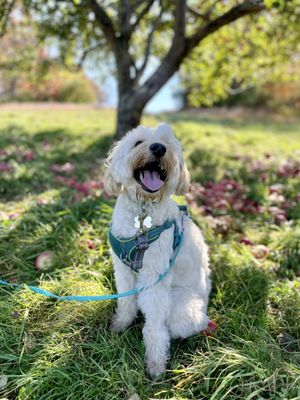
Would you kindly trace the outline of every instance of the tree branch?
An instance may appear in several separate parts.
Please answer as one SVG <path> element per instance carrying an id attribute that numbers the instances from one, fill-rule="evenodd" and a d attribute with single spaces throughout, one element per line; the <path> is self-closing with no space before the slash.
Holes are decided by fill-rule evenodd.
<path id="1" fill-rule="evenodd" d="M 116 46 L 116 34 L 114 26 L 112 21 L 102 6 L 101 7 L 97 1 L 98 0 L 88 0 L 88 2 L 94 14 L 97 21 L 100 26 L 107 41 L 112 50 L 115 52 Z"/>
<path id="2" fill-rule="evenodd" d="M 140 78 L 144 71 L 148 63 L 149 58 L 154 34 L 161 19 L 162 15 L 164 11 L 162 4 L 162 0 L 160 3 L 161 7 L 160 11 L 158 15 L 153 22 L 152 25 L 150 32 L 148 36 L 144 55 L 144 60 L 140 68 L 137 69 L 136 81 Z"/>
<path id="3" fill-rule="evenodd" d="M 183 45 L 185 39 L 186 21 L 186 0 L 176 0 L 175 3 L 175 17 L 174 36 L 172 46 L 179 46 Z"/>
<path id="4" fill-rule="evenodd" d="M 5 5 L 1 11 L 0 9 L 0 19 L 1 25 L 0 34 L 0 38 L 1 38 L 5 35 L 7 26 L 11 12 L 15 6 L 16 0 L 12 0 L 10 4 L 8 4 L 6 8 Z"/>
<path id="5" fill-rule="evenodd" d="M 130 21 L 132 10 L 132 5 L 126 0 L 121 0 L 120 3 L 120 30 L 122 35 L 125 36 L 130 36 L 131 32 L 131 28 Z"/>
<path id="6" fill-rule="evenodd" d="M 144 7 L 141 11 L 136 17 L 136 18 L 135 22 L 131 25 L 131 33 L 134 31 L 142 19 L 148 12 L 152 6 L 155 0 L 148 0 L 145 5 Z M 143 3 L 142 1 L 141 3 Z"/>
<path id="7" fill-rule="evenodd" d="M 87 56 L 91 53 L 99 48 L 100 48 L 105 45 L 103 44 L 105 43 L 101 42 L 95 45 L 88 48 L 84 50 L 80 57 L 79 61 L 76 63 L 75 67 L 75 71 L 79 71 L 81 69 L 84 62 Z"/>
<path id="8" fill-rule="evenodd" d="M 206 37 L 219 29 L 224 26 L 246 15 L 248 15 L 262 11 L 265 8 L 262 0 L 249 0 L 232 8 L 227 12 L 219 17 L 209 22 L 204 26 L 198 29 L 191 37 L 187 39 L 187 54 L 194 48 Z"/>
<path id="9" fill-rule="evenodd" d="M 177 0 L 177 19 L 175 22 L 175 30 L 174 39 L 170 49 L 158 68 L 139 90 L 141 101 L 147 102 L 179 68 L 181 64 L 188 54 L 206 37 L 226 25 L 244 16 L 260 12 L 265 8 L 262 0 L 250 0 L 233 7 L 227 12 L 213 20 L 209 22 L 204 26 L 199 28 L 191 37 L 187 38 L 184 35 L 184 23 L 181 27 L 182 15 L 184 15 L 182 8 L 184 1 Z M 179 46 L 175 44 L 179 42 Z M 182 14 L 180 16 L 180 10 Z"/>
<path id="10" fill-rule="evenodd" d="M 212 12 L 215 6 L 218 2 L 220 0 L 215 0 L 213 3 L 205 13 L 202 13 L 197 9 L 191 6 L 188 6 L 187 8 L 189 12 L 195 16 L 195 17 L 200 18 L 208 22 L 210 21 L 210 15 Z"/>

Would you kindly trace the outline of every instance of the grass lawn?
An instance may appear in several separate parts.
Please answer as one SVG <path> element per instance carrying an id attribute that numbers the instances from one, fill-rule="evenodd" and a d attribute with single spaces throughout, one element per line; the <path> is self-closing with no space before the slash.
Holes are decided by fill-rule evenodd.
<path id="1" fill-rule="evenodd" d="M 156 399 L 300 399 L 300 162 L 300 121 L 276 123 L 272 120 L 225 118 L 202 114 L 180 113 L 145 117 L 145 124 L 155 124 L 159 121 L 169 122 L 182 142 L 193 180 L 191 191 L 187 197 L 194 218 L 201 227 L 210 248 L 213 285 L 208 315 L 219 324 L 219 330 L 209 338 L 201 334 L 186 340 L 172 342 L 169 366 L 166 376 L 159 382 L 150 381 L 144 370 L 144 350 L 141 331 L 143 321 L 141 316 L 133 326 L 121 335 L 111 333 L 108 328 L 115 302 L 78 303 L 53 301 L 24 289 L 18 291 L 0 286 L 0 398 L 28 400 L 98 400 L 128 399 L 136 393 L 141 400 Z M 40 108 L 37 113 L 30 107 L 0 107 L 0 279 L 35 284 L 58 294 L 103 294 L 115 291 L 106 235 L 114 201 L 103 192 L 103 161 L 112 141 L 115 114 L 109 110 L 98 110 L 86 107 L 64 108 Z"/>

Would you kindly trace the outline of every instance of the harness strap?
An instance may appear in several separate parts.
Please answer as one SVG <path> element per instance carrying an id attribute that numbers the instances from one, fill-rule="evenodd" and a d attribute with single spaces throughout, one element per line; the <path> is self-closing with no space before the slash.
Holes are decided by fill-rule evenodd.
<path id="1" fill-rule="evenodd" d="M 142 267 L 142 264 L 145 251 L 149 248 L 149 242 L 147 233 L 143 233 L 145 234 L 138 235 L 136 239 L 137 242 L 136 247 L 132 262 L 130 263 L 130 267 L 134 272 L 138 272 Z"/>

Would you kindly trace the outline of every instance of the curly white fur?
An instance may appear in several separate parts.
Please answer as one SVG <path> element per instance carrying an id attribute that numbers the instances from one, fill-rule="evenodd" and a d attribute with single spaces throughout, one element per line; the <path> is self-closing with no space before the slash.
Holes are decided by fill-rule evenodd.
<path id="1" fill-rule="evenodd" d="M 171 272 L 161 282 L 137 295 L 118 299 L 116 313 L 112 322 L 112 329 L 117 332 L 121 332 L 133 322 L 139 308 L 145 316 L 143 335 L 146 348 L 146 362 L 149 373 L 154 378 L 165 372 L 171 338 L 186 338 L 208 327 L 207 305 L 211 288 L 208 251 L 200 230 L 190 219 L 184 221 L 184 241 Z M 139 215 L 143 202 L 154 226 L 161 225 L 168 219 L 177 219 L 180 226 L 180 214 L 177 204 L 169 197 L 174 193 L 183 194 L 188 191 L 189 181 L 189 174 L 183 160 L 181 146 L 168 125 L 160 125 L 155 129 L 140 126 L 127 134 L 112 150 L 108 157 L 105 181 L 106 189 L 109 193 L 119 194 L 113 214 L 112 231 L 116 237 L 131 237 L 137 233 L 134 223 L 135 216 Z M 162 233 L 158 240 L 152 243 L 145 253 L 142 268 L 137 275 L 112 252 L 117 290 L 121 292 L 148 285 L 156 280 L 158 276 L 167 269 L 172 255 L 173 227 Z M 150 156 L 149 146 L 154 142 L 163 144 L 168 149 L 162 158 L 168 174 L 164 186 L 155 193 L 147 193 L 136 180 L 133 174 L 134 169 L 146 162 Z M 136 142 L 143 142 L 136 146 Z"/>

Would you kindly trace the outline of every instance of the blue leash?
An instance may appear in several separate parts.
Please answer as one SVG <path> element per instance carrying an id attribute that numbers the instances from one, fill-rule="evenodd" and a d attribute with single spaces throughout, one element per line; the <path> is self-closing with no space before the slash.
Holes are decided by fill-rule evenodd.
<path id="1" fill-rule="evenodd" d="M 161 274 L 160 274 L 155 282 L 149 285 L 124 292 L 115 294 L 104 295 L 96 296 L 81 296 L 77 295 L 73 296 L 60 296 L 38 287 L 27 285 L 23 285 L 11 283 L 0 279 L 0 284 L 20 289 L 24 287 L 24 286 L 28 288 L 32 291 L 41 295 L 63 301 L 72 301 L 85 302 L 105 300 L 110 300 L 129 296 L 138 294 L 143 291 L 157 284 L 161 281 L 168 275 L 172 268 L 174 264 L 178 254 L 183 242 L 183 238 L 184 234 L 182 230 L 179 237 L 179 241 L 178 245 L 175 250 L 173 256 L 170 260 L 169 267 Z"/>

